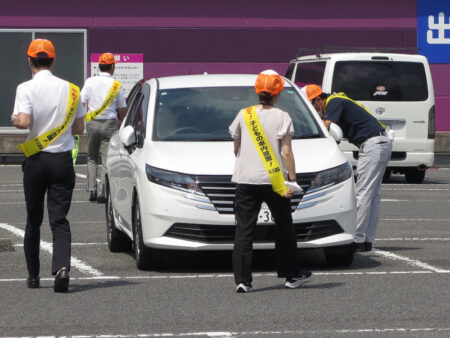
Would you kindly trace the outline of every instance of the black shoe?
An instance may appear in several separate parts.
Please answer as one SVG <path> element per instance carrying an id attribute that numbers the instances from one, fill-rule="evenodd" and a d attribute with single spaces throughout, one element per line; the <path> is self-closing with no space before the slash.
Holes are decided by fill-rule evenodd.
<path id="1" fill-rule="evenodd" d="M 304 271 L 300 273 L 300 275 L 294 278 L 286 278 L 285 287 L 288 288 L 292 289 L 297 288 L 303 284 L 304 284 L 310 281 L 311 279 L 312 273 L 309 271 Z"/>
<path id="2" fill-rule="evenodd" d="M 28 277 L 27 282 L 28 289 L 29 288 L 39 288 L 40 284 L 40 280 L 38 276 L 36 277 Z"/>
<path id="3" fill-rule="evenodd" d="M 251 291 L 252 290 L 252 286 L 251 283 L 245 282 L 247 283 L 240 283 L 237 285 L 236 292 L 239 293 L 247 293 Z"/>
<path id="4" fill-rule="evenodd" d="M 106 202 L 106 198 L 103 196 L 98 196 L 97 198 L 97 202 L 100 203 L 104 203 Z"/>
<path id="5" fill-rule="evenodd" d="M 372 251 L 372 243 L 370 242 L 354 242 L 354 251 L 357 252 L 368 252 Z"/>
<path id="6" fill-rule="evenodd" d="M 54 285 L 54 292 L 66 292 L 68 291 L 69 281 L 69 272 L 64 268 L 59 271 L 55 278 Z"/>
<path id="7" fill-rule="evenodd" d="M 354 251 L 357 252 L 362 252 L 366 251 L 365 248 L 365 242 L 354 242 Z"/>
<path id="8" fill-rule="evenodd" d="M 94 202 L 97 201 L 97 192 L 95 191 L 91 191 L 90 194 L 89 200 L 90 202 Z"/>

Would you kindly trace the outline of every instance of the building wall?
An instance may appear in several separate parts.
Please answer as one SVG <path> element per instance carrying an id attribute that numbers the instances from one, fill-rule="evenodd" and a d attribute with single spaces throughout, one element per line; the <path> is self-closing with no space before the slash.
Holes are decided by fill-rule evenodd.
<path id="1" fill-rule="evenodd" d="M 0 28 L 87 28 L 88 54 L 101 52 L 144 53 L 144 76 L 148 78 L 156 76 L 199 73 L 255 73 L 270 67 L 281 73 L 285 72 L 289 60 L 295 57 L 297 48 L 309 48 L 316 51 L 320 46 L 353 46 L 407 48 L 417 46 L 417 0 L 348 0 L 344 1 L 324 0 L 315 2 L 300 0 L 257 1 L 253 0 L 229 0 L 225 2 L 216 0 L 127 0 L 82 0 L 75 3 L 50 0 L 39 2 L 18 0 L 3 3 L 0 15 Z M 431 68 L 434 81 L 436 100 L 436 131 L 450 131 L 450 64 L 432 64 Z"/>

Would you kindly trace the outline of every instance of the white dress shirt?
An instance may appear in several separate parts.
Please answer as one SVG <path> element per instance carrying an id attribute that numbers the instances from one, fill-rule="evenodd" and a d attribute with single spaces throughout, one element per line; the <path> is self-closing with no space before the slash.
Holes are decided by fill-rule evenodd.
<path id="1" fill-rule="evenodd" d="M 22 113 L 30 115 L 30 133 L 26 140 L 27 141 L 55 128 L 63 123 L 67 112 L 67 107 L 70 83 L 55 76 L 48 70 L 42 70 L 34 75 L 33 79 L 20 84 L 17 88 L 13 114 L 16 115 Z M 75 118 L 84 117 L 85 112 L 80 102 L 79 103 L 75 115 L 68 127 L 58 138 L 46 147 L 43 151 L 53 153 L 68 151 L 74 149 L 74 140 L 71 131 L 71 127 Z"/>
<path id="2" fill-rule="evenodd" d="M 81 101 L 83 105 L 87 105 L 87 111 L 89 112 L 99 109 L 104 102 L 112 86 L 114 79 L 108 72 L 100 72 L 98 76 L 94 76 L 87 79 L 81 91 Z M 96 120 L 117 119 L 117 108 L 125 108 L 127 107 L 123 91 L 123 87 L 121 87 L 113 102 L 107 107 L 105 111 L 96 118 Z"/>

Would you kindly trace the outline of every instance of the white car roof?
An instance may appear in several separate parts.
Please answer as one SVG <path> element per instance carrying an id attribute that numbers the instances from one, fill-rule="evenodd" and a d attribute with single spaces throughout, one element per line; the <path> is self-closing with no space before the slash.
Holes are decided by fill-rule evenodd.
<path id="1" fill-rule="evenodd" d="M 165 77 L 161 77 L 156 79 L 159 83 L 159 89 L 187 88 L 200 87 L 224 87 L 228 86 L 232 87 L 241 86 L 254 86 L 257 76 L 258 75 L 244 74 L 203 74 L 201 75 L 189 75 Z M 285 80 L 285 87 L 290 87 L 289 82 Z"/>
<path id="2" fill-rule="evenodd" d="M 423 62 L 427 60 L 425 56 L 416 54 L 389 53 L 365 52 L 354 52 L 350 53 L 329 53 L 323 54 L 309 55 L 298 57 L 291 62 L 299 61 L 327 59 L 340 60 L 373 60 L 374 57 L 386 57 L 393 61 L 402 61 L 419 62 Z"/>

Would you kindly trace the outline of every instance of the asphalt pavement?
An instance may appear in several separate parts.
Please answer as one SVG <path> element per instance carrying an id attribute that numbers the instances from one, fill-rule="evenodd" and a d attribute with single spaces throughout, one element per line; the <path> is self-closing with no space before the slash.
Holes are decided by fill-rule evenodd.
<path id="1" fill-rule="evenodd" d="M 328 268 L 321 250 L 299 251 L 301 266 L 313 271 L 313 281 L 296 290 L 286 290 L 274 272 L 273 252 L 260 252 L 255 256 L 254 279 L 254 293 L 235 294 L 230 252 L 207 252 L 197 253 L 176 251 L 165 254 L 163 267 L 155 271 L 137 271 L 132 253 L 110 253 L 107 246 L 104 204 L 89 203 L 85 185 L 86 165 L 76 165 L 77 181 L 69 218 L 72 230 L 72 267 L 69 294 L 53 293 L 53 278 L 50 273 L 52 238 L 46 215 L 41 230 L 41 289 L 28 289 L 25 284 L 27 275 L 22 244 L 26 217 L 20 165 L 0 166 L 0 337 L 42 336 L 107 337 L 272 337 L 450 337 L 450 168 L 429 169 L 424 184 L 407 184 L 403 176 L 393 175 L 389 181 L 383 184 L 381 212 L 374 252 L 356 254 L 352 266 L 344 268 Z"/>

